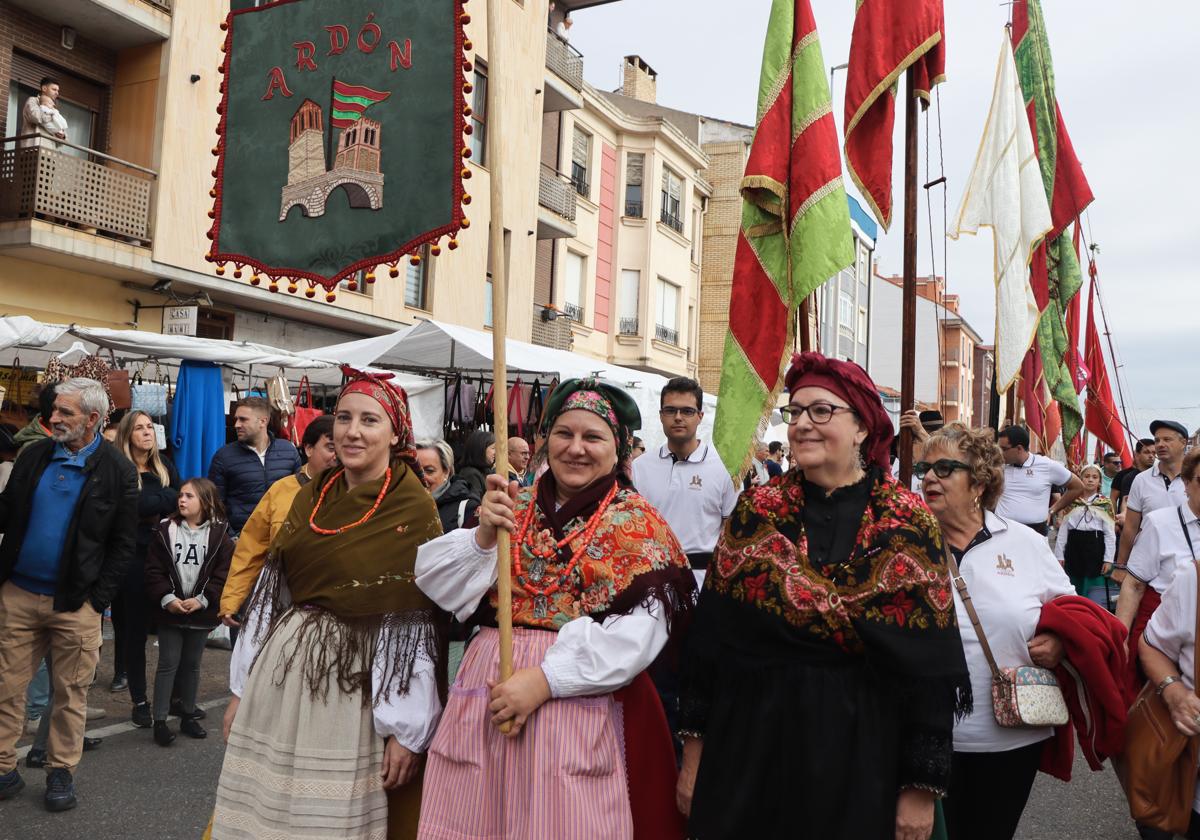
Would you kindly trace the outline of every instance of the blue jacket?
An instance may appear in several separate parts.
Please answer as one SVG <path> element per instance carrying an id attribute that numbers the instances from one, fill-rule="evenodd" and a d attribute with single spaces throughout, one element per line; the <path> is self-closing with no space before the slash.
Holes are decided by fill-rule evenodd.
<path id="1" fill-rule="evenodd" d="M 277 480 L 294 474 L 301 468 L 301 459 L 295 446 L 288 441 L 271 437 L 265 457 L 265 466 L 251 447 L 236 441 L 225 445 L 214 454 L 207 477 L 213 481 L 225 506 L 230 526 L 235 532 L 239 532 L 268 488 Z"/>

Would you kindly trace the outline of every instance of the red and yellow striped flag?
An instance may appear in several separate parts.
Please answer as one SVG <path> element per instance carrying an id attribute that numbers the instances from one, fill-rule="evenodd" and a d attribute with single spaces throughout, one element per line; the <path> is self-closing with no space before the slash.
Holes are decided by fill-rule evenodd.
<path id="1" fill-rule="evenodd" d="M 806 296 L 853 261 L 853 244 L 827 76 L 809 0 L 773 0 L 761 67 L 756 129 L 741 187 L 743 211 L 736 251 L 729 315 L 713 438 L 725 466 L 736 479 L 750 458 L 752 441 L 761 418 L 772 410 L 782 384 L 782 371 L 792 349 L 797 308 Z"/>

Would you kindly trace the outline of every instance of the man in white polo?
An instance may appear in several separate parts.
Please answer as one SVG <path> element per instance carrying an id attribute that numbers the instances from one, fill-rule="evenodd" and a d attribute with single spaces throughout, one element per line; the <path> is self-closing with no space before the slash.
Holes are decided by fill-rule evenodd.
<path id="1" fill-rule="evenodd" d="M 998 515 L 1025 525 L 1044 535 L 1048 535 L 1048 521 L 1061 510 L 1068 508 L 1085 491 L 1081 479 L 1060 463 L 1044 456 L 1029 452 L 1029 434 L 1023 427 L 1010 426 L 1000 432 L 998 440 L 1005 464 L 1004 473 L 1004 490 L 996 509 Z M 1066 490 L 1052 509 L 1050 502 L 1052 490 L 1058 486 L 1065 486 Z"/>
<path id="2" fill-rule="evenodd" d="M 702 585 L 705 573 L 725 520 L 732 512 L 737 500 L 737 490 L 714 446 L 698 439 L 696 433 L 703 416 L 703 391 L 698 382 L 685 376 L 668 380 L 660 395 L 660 416 L 667 443 L 633 461 L 632 478 L 637 491 L 658 509 L 678 539 L 692 566 L 698 585 Z M 661 655 L 651 668 L 651 676 L 659 693 L 673 738 L 678 762 L 682 745 L 674 735 L 678 716 L 678 674 L 676 665 L 667 655 Z"/>
<path id="3" fill-rule="evenodd" d="M 703 390 L 693 378 L 677 377 L 667 382 L 660 395 L 660 417 L 667 442 L 656 451 L 648 452 L 633 462 L 632 477 L 638 492 L 659 510 L 679 541 L 701 583 L 725 519 L 731 514 L 737 500 L 737 491 L 715 447 L 696 438 L 697 430 L 703 417 Z"/>
<path id="4" fill-rule="evenodd" d="M 1171 420 L 1155 420 L 1150 426 L 1157 460 L 1151 468 L 1140 473 L 1133 479 L 1125 504 L 1124 520 L 1116 565 L 1119 570 L 1124 570 L 1145 516 L 1158 509 L 1177 506 L 1186 502 L 1185 485 L 1180 473 L 1188 439 L 1188 430 L 1182 423 Z M 1127 604 L 1135 598 L 1126 598 Z"/>

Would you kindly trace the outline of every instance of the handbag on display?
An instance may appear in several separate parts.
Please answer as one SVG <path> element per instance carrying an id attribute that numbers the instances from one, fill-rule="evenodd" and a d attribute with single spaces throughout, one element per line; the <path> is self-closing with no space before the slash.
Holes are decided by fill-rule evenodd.
<path id="1" fill-rule="evenodd" d="M 300 446 L 305 431 L 312 422 L 323 415 L 323 411 L 319 408 L 315 407 L 308 378 L 306 375 L 301 378 L 294 403 L 294 413 L 291 425 L 293 436 L 293 442 L 296 446 Z"/>
<path id="2" fill-rule="evenodd" d="M 1148 681 L 1141 690 L 1129 711 L 1125 729 L 1124 749 L 1116 763 L 1119 779 L 1126 795 L 1131 815 L 1137 823 L 1174 834 L 1186 834 L 1191 819 L 1200 755 L 1200 737 L 1183 735 L 1174 724 L 1170 710 L 1157 687 Z M 1200 655 L 1194 662 L 1193 686 L 1200 685 Z M 1198 607 L 1194 640 L 1200 639 L 1200 609 Z"/>
<path id="3" fill-rule="evenodd" d="M 118 368 L 113 352 L 110 348 L 109 352 L 111 364 L 103 381 L 106 385 L 109 395 L 112 410 L 128 410 L 132 404 L 132 392 L 129 371 Z"/>
<path id="4" fill-rule="evenodd" d="M 15 356 L 6 377 L 0 381 L 0 422 L 6 422 L 21 428 L 29 422 L 28 397 L 24 392 L 22 385 L 22 369 L 19 356 Z"/>
<path id="5" fill-rule="evenodd" d="M 286 376 L 282 371 L 267 380 L 267 389 L 268 399 L 273 409 L 284 415 L 294 414 L 296 406 L 291 394 L 289 385 Z"/>
<path id="6" fill-rule="evenodd" d="M 169 387 L 162 379 L 161 369 L 156 361 L 155 365 L 156 371 L 154 379 L 148 382 L 144 381 L 142 375 L 145 365 L 136 374 L 131 385 L 131 410 L 142 411 L 154 418 L 163 417 L 168 413 L 168 391 Z"/>
<path id="7" fill-rule="evenodd" d="M 969 616 L 992 673 L 992 703 L 995 720 L 1001 727 L 1012 728 L 1050 727 L 1065 725 L 1069 720 L 1069 714 L 1061 688 L 1053 670 L 1032 665 L 1000 668 L 996 662 L 974 606 L 953 554 L 946 547 L 945 552 L 953 583 Z"/>

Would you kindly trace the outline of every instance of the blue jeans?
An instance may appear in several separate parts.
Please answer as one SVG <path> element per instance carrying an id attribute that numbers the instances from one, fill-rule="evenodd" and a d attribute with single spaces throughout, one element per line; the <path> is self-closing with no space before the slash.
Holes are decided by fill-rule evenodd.
<path id="1" fill-rule="evenodd" d="M 33 679 L 30 683 L 27 690 L 27 704 L 26 715 L 28 719 L 35 719 L 43 717 L 50 705 L 52 690 L 46 660 L 43 659 Z"/>

